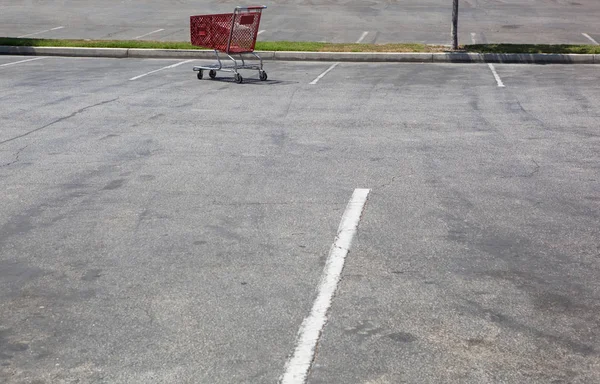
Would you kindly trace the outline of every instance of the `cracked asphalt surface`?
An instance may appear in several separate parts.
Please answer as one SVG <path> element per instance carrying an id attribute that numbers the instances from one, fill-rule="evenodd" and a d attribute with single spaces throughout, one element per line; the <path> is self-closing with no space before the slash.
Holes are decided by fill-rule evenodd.
<path id="1" fill-rule="evenodd" d="M 301 1 L 273 0 L 260 3 L 268 6 L 261 23 L 261 40 L 276 41 L 321 41 L 355 43 L 367 31 L 362 43 L 419 42 L 430 44 L 450 44 L 451 0 L 379 0 L 367 1 L 345 0 L 311 0 Z M 61 0 L 47 1 L 25 0 L 0 0 L 0 36 L 21 36 L 55 38 L 117 39 L 141 39 L 165 41 L 189 41 L 189 15 L 233 12 L 234 7 L 243 4 L 223 0 L 213 1 L 171 0 L 150 1 L 132 0 L 105 0 L 101 2 L 90 0 Z M 600 43 L 600 3 L 596 0 L 502 0 L 460 0 L 459 40 L 460 44 L 489 43 L 592 44 L 583 32 Z"/>
<path id="2" fill-rule="evenodd" d="M 175 63 L 171 60 L 46 58 L 0 68 L 0 182 L 3 192 L 0 207 L 0 381 L 7 384 L 108 383 L 276 383 L 294 347 L 299 326 L 310 311 L 322 270 L 346 204 L 355 188 L 371 189 L 309 377 L 308 383 L 600 383 L 600 261 L 599 90 L 597 66 L 496 65 L 506 88 L 500 88 L 485 64 L 340 64 L 314 85 L 308 85 L 332 63 L 266 62 L 269 80 L 263 83 L 248 73 L 240 86 L 227 77 L 197 81 L 191 63 L 129 81 L 135 77 Z M 0 55 L 0 65 L 24 58 Z"/>

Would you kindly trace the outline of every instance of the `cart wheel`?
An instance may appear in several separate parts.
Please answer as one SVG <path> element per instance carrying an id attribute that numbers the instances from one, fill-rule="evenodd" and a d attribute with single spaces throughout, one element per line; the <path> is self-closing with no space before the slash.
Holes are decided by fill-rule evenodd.
<path id="1" fill-rule="evenodd" d="M 259 73 L 259 77 L 261 81 L 266 81 L 268 77 L 266 71 L 262 71 Z"/>
<path id="2" fill-rule="evenodd" d="M 237 83 L 241 84 L 243 81 L 243 77 L 239 74 L 235 74 L 234 79 Z"/>
<path id="3" fill-rule="evenodd" d="M 217 73 L 216 72 L 215 70 L 210 70 L 209 72 L 209 76 L 212 80 L 213 79 L 215 78 Z"/>
<path id="4" fill-rule="evenodd" d="M 197 77 L 200 81 L 203 77 L 203 70 L 199 70 L 197 76 Z"/>

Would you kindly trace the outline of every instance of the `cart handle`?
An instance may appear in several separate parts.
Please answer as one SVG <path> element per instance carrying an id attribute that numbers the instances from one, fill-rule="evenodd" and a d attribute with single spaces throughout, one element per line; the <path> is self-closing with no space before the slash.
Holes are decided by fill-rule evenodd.
<path id="1" fill-rule="evenodd" d="M 261 9 L 265 9 L 268 7 L 264 5 L 261 6 L 248 6 L 244 7 L 242 6 L 238 6 L 234 9 L 239 10 L 252 10 Z"/>

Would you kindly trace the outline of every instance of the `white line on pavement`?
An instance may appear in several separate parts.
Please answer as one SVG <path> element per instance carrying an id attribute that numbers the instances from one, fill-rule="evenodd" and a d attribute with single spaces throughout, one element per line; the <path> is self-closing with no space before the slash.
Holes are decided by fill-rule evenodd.
<path id="1" fill-rule="evenodd" d="M 163 31 L 165 30 L 163 29 L 159 29 L 139 36 L 133 38 L 135 39 L 139 39 L 143 37 L 149 36 L 149 35 Z"/>
<path id="2" fill-rule="evenodd" d="M 13 65 L 21 63 L 23 63 L 38 60 L 44 59 L 46 57 L 38 57 L 30 59 L 29 59 L 13 62 L 2 64 L 0 66 L 1 67 Z"/>
<path id="3" fill-rule="evenodd" d="M 473 44 L 476 44 L 476 33 L 471 33 L 471 39 Z"/>
<path id="4" fill-rule="evenodd" d="M 341 277 L 345 259 L 348 253 L 370 191 L 369 189 L 355 189 L 351 199 L 347 206 L 340 223 L 335 241 L 331 247 L 319 286 L 317 295 L 310 313 L 304 320 L 299 330 L 297 344 L 291 359 L 287 362 L 285 371 L 281 378 L 281 384 L 302 384 L 306 382 L 308 372 L 314 359 L 315 349 L 327 319 L 327 313 Z"/>
<path id="5" fill-rule="evenodd" d="M 335 68 L 338 64 L 341 64 L 338 62 L 333 64 L 328 68 L 328 69 L 321 74 L 315 79 L 311 82 L 308 84 L 313 85 L 314 85 L 329 72 Z"/>
<path id="6" fill-rule="evenodd" d="M 174 68 L 183 64 L 194 61 L 192 60 L 187 60 L 174 64 L 155 70 L 149 72 L 129 79 L 131 81 L 136 80 L 138 79 L 157 72 L 167 69 Z"/>
<path id="7" fill-rule="evenodd" d="M 582 35 L 591 41 L 596 45 L 600 45 L 598 42 L 589 35 L 586 33 L 582 33 Z"/>
<path id="8" fill-rule="evenodd" d="M 259 35 L 266 31 L 267 30 L 262 30 L 258 31 L 257 35 Z"/>
<path id="9" fill-rule="evenodd" d="M 496 79 L 498 87 L 505 87 L 505 85 L 504 85 L 493 64 L 492 63 L 488 63 L 488 65 L 493 74 L 495 79 Z"/>
<path id="10" fill-rule="evenodd" d="M 48 32 L 65 28 L 64 26 L 61 26 L 57 27 L 50 29 L 37 32 L 24 35 L 18 36 L 18 38 L 21 38 L 36 35 Z"/>
<path id="11" fill-rule="evenodd" d="M 369 32 L 368 31 L 364 31 L 360 37 L 356 42 L 357 43 L 361 43 L 366 36 L 367 36 Z"/>

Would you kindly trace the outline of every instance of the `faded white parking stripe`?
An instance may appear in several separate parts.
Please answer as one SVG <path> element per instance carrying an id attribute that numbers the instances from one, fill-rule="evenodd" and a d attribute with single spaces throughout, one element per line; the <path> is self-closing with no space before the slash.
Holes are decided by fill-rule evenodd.
<path id="1" fill-rule="evenodd" d="M 494 77 L 497 83 L 498 87 L 505 87 L 493 64 L 492 63 L 488 63 L 488 65 L 493 74 Z"/>
<path id="2" fill-rule="evenodd" d="M 159 29 L 154 31 L 135 37 L 133 38 L 135 39 L 139 39 L 143 37 L 149 36 L 149 35 L 163 31 L 165 30 L 163 29 Z"/>
<path id="3" fill-rule="evenodd" d="M 368 34 L 369 33 L 368 31 L 364 31 L 362 35 L 360 37 L 356 42 L 357 43 L 361 43 Z"/>
<path id="4" fill-rule="evenodd" d="M 1 67 L 9 66 L 22 63 L 34 61 L 44 59 L 47 57 L 37 57 L 35 58 L 29 59 L 13 62 L 2 64 L 0 66 Z"/>
<path id="5" fill-rule="evenodd" d="M 161 68 L 143 74 L 129 79 L 131 81 L 135 80 L 160 71 L 176 67 L 186 63 L 192 62 L 194 60 L 187 60 L 177 63 Z"/>
<path id="6" fill-rule="evenodd" d="M 265 32 L 267 30 L 262 30 L 258 31 L 257 35 L 259 35 Z"/>
<path id="7" fill-rule="evenodd" d="M 327 319 L 327 313 L 340 280 L 345 261 L 355 234 L 370 191 L 369 189 L 355 189 L 341 220 L 335 241 L 331 247 L 329 253 L 315 300 L 309 316 L 303 322 L 299 331 L 297 345 L 291 358 L 286 365 L 285 371 L 281 378 L 281 384 L 302 384 L 306 382 L 308 372 L 314 359 L 315 349 Z"/>
<path id="8" fill-rule="evenodd" d="M 598 42 L 589 35 L 586 33 L 582 33 L 582 35 L 591 41 L 596 45 L 600 45 Z"/>
<path id="9" fill-rule="evenodd" d="M 65 28 L 64 26 L 60 26 L 51 29 L 40 31 L 24 35 L 18 36 L 18 38 L 22 38 L 30 36 L 32 36 L 48 32 Z"/>
<path id="10" fill-rule="evenodd" d="M 311 82 L 308 84 L 312 85 L 315 85 L 321 79 L 329 72 L 335 68 L 335 67 L 341 63 L 338 62 L 333 64 L 328 68 L 328 69 L 321 74 L 315 79 Z"/>

